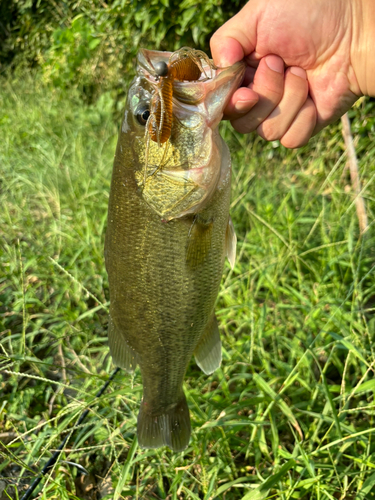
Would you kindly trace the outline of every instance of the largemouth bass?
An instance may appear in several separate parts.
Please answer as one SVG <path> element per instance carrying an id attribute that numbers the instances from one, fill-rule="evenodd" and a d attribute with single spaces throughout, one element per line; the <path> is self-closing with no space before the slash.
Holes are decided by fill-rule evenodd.
<path id="1" fill-rule="evenodd" d="M 235 255 L 236 238 L 229 215 L 231 168 L 229 151 L 218 132 L 218 126 L 231 93 L 238 87 L 244 72 L 243 62 L 228 68 L 216 68 L 204 53 L 190 49 L 182 49 L 174 53 L 140 50 L 137 62 L 137 74 L 128 91 L 126 108 L 115 155 L 109 203 L 105 253 L 110 292 L 109 344 L 114 363 L 130 372 L 139 364 L 143 382 L 143 395 L 137 426 L 140 447 L 154 448 L 166 445 L 176 452 L 188 447 L 191 432 L 189 412 L 183 389 L 183 378 L 193 353 L 199 367 L 208 375 L 221 364 L 221 343 L 214 311 L 226 254 L 233 266 Z"/>

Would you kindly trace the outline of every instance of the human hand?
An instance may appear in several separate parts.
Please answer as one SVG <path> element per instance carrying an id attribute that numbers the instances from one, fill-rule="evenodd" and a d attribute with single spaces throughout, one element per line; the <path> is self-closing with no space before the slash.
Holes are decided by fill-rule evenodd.
<path id="1" fill-rule="evenodd" d="M 244 58 L 248 66 L 243 85 L 233 95 L 225 111 L 225 116 L 238 132 L 247 133 L 256 130 L 264 139 L 281 141 L 284 146 L 294 148 L 307 143 L 310 137 L 345 113 L 361 95 L 375 90 L 369 88 L 370 76 L 373 72 L 364 70 L 365 65 L 369 66 L 366 56 L 371 44 L 362 31 L 367 29 L 365 11 L 372 9 L 370 18 L 374 19 L 375 2 L 368 0 L 332 0 L 257 0 L 251 0 L 242 10 L 219 29 L 211 38 L 211 49 L 214 61 L 219 66 L 228 66 Z"/>

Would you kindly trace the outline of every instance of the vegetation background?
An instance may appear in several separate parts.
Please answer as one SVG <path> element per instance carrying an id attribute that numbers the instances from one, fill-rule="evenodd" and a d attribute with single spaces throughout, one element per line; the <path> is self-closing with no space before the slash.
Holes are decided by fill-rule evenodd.
<path id="1" fill-rule="evenodd" d="M 217 305 L 223 343 L 223 366 L 208 378 L 192 362 L 185 380 L 193 427 L 191 444 L 184 453 L 174 454 L 167 449 L 141 451 L 137 446 L 135 429 L 142 388 L 139 371 L 132 378 L 121 371 L 100 401 L 94 397 L 113 369 L 106 338 L 108 290 L 103 254 L 107 204 L 112 163 L 127 85 L 133 75 L 134 57 L 139 47 L 174 50 L 186 44 L 208 50 L 209 35 L 242 6 L 242 0 L 161 0 L 12 0 L 0 3 L 0 381 L 0 499 L 19 498 L 87 407 L 91 407 L 87 420 L 71 436 L 60 459 L 37 493 L 41 499 L 180 499 L 203 500 L 328 499 L 369 500 L 375 497 L 375 375 L 375 288 L 374 185 L 375 132 L 374 105 L 370 99 L 360 99 L 350 113 L 369 225 L 361 238 L 340 124 L 334 124 L 300 150 L 288 151 L 277 142 L 267 143 L 254 135 L 240 136 L 224 123 L 221 130 L 232 151 L 233 170 L 232 216 L 238 237 L 238 256 L 234 271 L 226 268 Z"/>

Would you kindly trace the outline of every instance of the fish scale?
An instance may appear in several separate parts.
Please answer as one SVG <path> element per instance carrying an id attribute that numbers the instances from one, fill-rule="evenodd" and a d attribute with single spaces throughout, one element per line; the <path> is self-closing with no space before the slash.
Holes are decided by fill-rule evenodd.
<path id="1" fill-rule="evenodd" d="M 175 451 L 181 451 L 188 445 L 190 434 L 190 417 L 182 385 L 187 366 L 194 353 L 199 366 L 208 374 L 220 365 L 221 358 L 221 346 L 214 314 L 214 308 L 222 275 L 225 257 L 228 252 L 228 231 L 230 192 L 230 157 L 226 146 L 218 134 L 202 134 L 200 150 L 208 149 L 220 152 L 220 158 L 206 157 L 207 165 L 194 164 L 194 156 L 189 159 L 189 169 L 195 168 L 220 169 L 216 174 L 208 172 L 205 179 L 215 179 L 215 185 L 203 187 L 210 195 L 199 200 L 181 187 L 181 192 L 186 198 L 183 206 L 189 210 L 165 221 L 153 204 L 153 197 L 145 194 L 146 188 L 139 185 L 144 171 L 146 150 L 145 128 L 137 122 L 137 109 L 144 109 L 142 98 L 152 87 L 152 71 L 148 75 L 141 63 L 147 51 L 143 51 L 139 59 L 138 76 L 129 91 L 126 109 L 115 156 L 109 203 L 105 250 L 111 302 L 110 311 L 109 342 L 114 363 L 130 371 L 139 363 L 143 384 L 143 398 L 138 419 L 138 436 L 140 446 L 151 448 L 167 445 Z M 180 136 L 186 132 L 186 141 L 191 141 L 192 132 L 187 126 L 195 124 L 188 120 L 193 105 L 179 107 L 179 102 L 175 99 L 172 133 L 168 143 L 168 152 L 175 160 L 174 168 L 177 173 L 186 171 L 183 152 L 187 142 Z M 204 82 L 205 88 L 198 88 L 200 95 L 207 88 L 205 106 L 196 109 L 205 120 L 204 110 L 209 104 L 211 88 L 218 92 L 226 84 L 226 91 L 217 110 L 217 124 L 222 116 L 222 110 L 229 97 L 227 80 L 232 79 L 234 89 L 243 74 L 242 65 L 218 73 L 218 81 Z M 164 147 L 154 143 L 149 149 L 149 165 L 163 157 L 157 148 Z M 169 196 L 168 183 L 175 180 L 165 175 L 162 197 L 158 199 L 159 205 Z M 168 57 L 168 53 L 151 52 L 159 57 Z M 147 184 L 149 191 L 156 188 L 157 184 Z M 187 124 L 186 130 L 180 125 L 183 118 Z M 164 176 L 162 165 L 156 175 Z M 170 206 L 170 199 L 165 200 L 166 206 Z M 177 158 L 182 158 L 180 169 Z M 214 100 L 217 107 L 217 94 Z"/>

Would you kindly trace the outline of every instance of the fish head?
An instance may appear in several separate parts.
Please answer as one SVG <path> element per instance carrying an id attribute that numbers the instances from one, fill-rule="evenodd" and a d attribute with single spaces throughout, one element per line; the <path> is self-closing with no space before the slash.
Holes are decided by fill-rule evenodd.
<path id="1" fill-rule="evenodd" d="M 210 199 L 218 185 L 222 172 L 222 141 L 218 133 L 218 127 L 223 115 L 223 111 L 233 92 L 241 83 L 245 69 L 244 62 L 239 62 L 228 68 L 217 68 L 203 52 L 185 48 L 173 53 L 140 49 L 137 60 L 137 74 L 129 89 L 122 131 L 127 137 L 127 142 L 132 151 L 134 174 L 140 195 L 162 219 L 169 220 L 200 211 Z M 194 81 L 180 80 L 178 76 L 159 77 L 157 70 L 161 63 L 170 68 L 172 63 L 191 56 L 199 67 L 200 77 Z M 158 121 L 159 130 L 154 138 L 149 132 L 152 120 Z M 165 141 L 162 136 L 169 126 L 168 136 Z M 159 103 L 159 111 L 155 112 L 155 102 Z"/>

